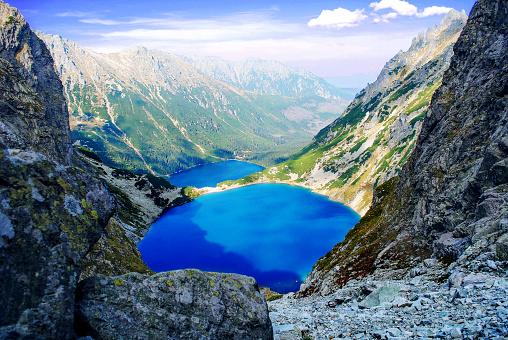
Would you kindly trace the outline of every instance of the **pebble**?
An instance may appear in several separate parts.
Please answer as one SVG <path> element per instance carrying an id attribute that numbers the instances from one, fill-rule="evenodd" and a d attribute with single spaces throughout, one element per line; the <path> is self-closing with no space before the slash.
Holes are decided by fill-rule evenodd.
<path id="1" fill-rule="evenodd" d="M 434 282 L 423 276 L 417 280 L 410 276 L 406 279 L 400 280 L 362 282 L 355 280 L 333 294 L 326 296 L 313 296 L 305 298 L 296 298 L 294 294 L 287 294 L 282 298 L 268 303 L 274 331 L 274 339 L 300 339 L 299 332 L 313 339 L 434 339 L 508 339 L 508 280 L 505 273 L 500 276 L 500 270 L 492 272 L 492 262 L 483 267 L 491 272 L 472 273 L 467 271 L 467 279 L 460 285 L 452 285 Z M 378 294 L 385 287 L 390 287 L 394 297 L 388 300 L 360 308 L 358 303 L 371 294 Z M 400 291 L 393 289 L 394 285 L 400 286 Z M 410 275 L 419 274 L 417 270 Z M 374 289 L 365 289 L 366 285 Z M 498 270 L 499 265 L 494 263 Z"/>

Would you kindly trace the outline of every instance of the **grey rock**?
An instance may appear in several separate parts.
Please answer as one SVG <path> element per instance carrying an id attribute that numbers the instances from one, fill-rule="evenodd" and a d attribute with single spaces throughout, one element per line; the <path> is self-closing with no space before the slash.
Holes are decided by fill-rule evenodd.
<path id="1" fill-rule="evenodd" d="M 496 264 L 495 262 L 491 260 L 487 260 L 487 266 L 493 270 L 497 270 L 498 269 Z"/>
<path id="2" fill-rule="evenodd" d="M 207 273 L 196 270 L 181 270 L 177 271 L 161 273 L 151 276 L 135 273 L 115 277 L 95 276 L 81 281 L 78 286 L 76 311 L 78 335 L 83 336 L 89 335 L 97 339 L 169 338 L 176 339 L 272 339 L 273 335 L 267 307 L 254 279 L 236 274 Z"/>
<path id="3" fill-rule="evenodd" d="M 458 258 L 471 243 L 470 239 L 467 237 L 459 238 L 455 238 L 453 232 L 442 234 L 438 240 L 434 241 L 433 246 L 434 252 L 437 257 L 444 258 L 450 258 L 454 259 Z"/>
<path id="4" fill-rule="evenodd" d="M 388 284 L 384 286 L 377 289 L 371 293 L 363 300 L 359 303 L 359 307 L 368 308 L 374 307 L 386 302 L 392 302 L 396 294 L 400 291 L 400 287 L 395 284 Z"/>
<path id="5" fill-rule="evenodd" d="M 483 284 L 491 285 L 495 282 L 495 278 L 489 275 L 483 274 L 472 273 L 464 277 L 462 285 L 464 286 L 475 285 L 485 285 Z"/>
<path id="6" fill-rule="evenodd" d="M 81 268 L 81 261 L 90 248 L 99 238 L 114 208 L 113 201 L 104 183 L 92 177 L 90 169 L 75 156 L 71 143 L 68 114 L 62 85 L 55 70 L 52 58 L 44 43 L 36 37 L 18 10 L 0 1 L 0 202 L 0 288 L 0 303 L 3 307 L 0 317 L 0 338 L 74 339 L 73 323 L 76 282 Z M 86 199 L 87 193 L 92 191 L 101 193 L 100 199 L 90 203 Z"/>

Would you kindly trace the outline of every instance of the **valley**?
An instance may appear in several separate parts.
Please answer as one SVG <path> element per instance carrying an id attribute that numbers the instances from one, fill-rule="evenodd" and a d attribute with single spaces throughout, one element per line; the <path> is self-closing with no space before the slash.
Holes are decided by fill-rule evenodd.
<path id="1" fill-rule="evenodd" d="M 267 166 L 288 158 L 308 143 L 314 134 L 341 114 L 353 97 L 351 93 L 338 89 L 308 72 L 288 68 L 279 63 L 248 59 L 243 65 L 236 65 L 217 58 L 201 59 L 183 57 L 139 47 L 112 54 L 100 54 L 84 48 L 64 38 L 37 32 L 38 36 L 46 42 L 59 70 L 68 104 L 72 137 L 75 143 L 91 149 L 109 165 L 161 175 L 166 175 L 202 164 L 240 157 Z M 274 84 L 273 89 L 261 91 L 267 83 Z M 231 74 L 240 75 L 241 80 L 233 78 Z"/>
<path id="2" fill-rule="evenodd" d="M 469 15 L 446 7 L 419 7 L 401 1 L 373 3 L 354 12 L 341 8 L 324 11 L 305 25 L 282 25 L 279 7 L 255 15 L 256 20 L 280 28 L 269 38 L 294 47 L 284 34 L 299 27 L 298 46 L 310 47 L 305 35 L 329 39 L 328 49 L 340 46 L 333 37 L 374 26 L 383 29 L 395 23 L 406 25 L 439 14 L 442 22 L 415 36 L 408 50 L 399 52 L 383 66 L 377 80 L 354 96 L 305 71 L 257 58 L 228 60 L 217 57 L 172 54 L 139 46 L 101 54 L 62 37 L 32 30 L 19 10 L 0 0 L 0 221 L 0 299 L 5 309 L 0 315 L 0 339 L 304 339 L 384 339 L 405 338 L 502 339 L 508 337 L 508 169 L 508 4 L 503 0 L 477 0 Z M 132 17 L 90 18 L 91 12 L 71 11 L 51 16 L 75 25 L 101 25 L 101 30 L 88 35 L 106 41 L 122 34 L 132 37 L 153 30 L 154 38 L 174 34 L 167 24 L 179 23 L 179 42 L 189 38 L 192 25 L 173 14 L 164 14 L 164 20 Z M 212 27 L 196 41 L 205 49 L 211 46 L 205 41 L 217 27 L 202 19 L 193 22 Z M 355 14 L 354 22 L 329 25 L 329 18 Z M 264 26 L 249 23 L 252 46 L 261 43 L 253 32 Z M 231 31 L 219 29 L 223 48 Z M 239 23 L 253 14 L 245 11 L 232 20 Z M 109 26 L 133 29 L 105 33 Z M 229 16 L 219 18 L 238 30 Z M 404 13 L 392 3 L 407 6 Z M 148 28 L 134 29 L 141 22 Z"/>
<path id="3" fill-rule="evenodd" d="M 421 129 L 422 123 L 434 92 L 441 85 L 443 74 L 448 67 L 453 53 L 452 49 L 467 19 L 467 14 L 451 11 L 438 26 L 431 28 L 415 37 L 410 48 L 404 52 L 400 52 L 387 63 L 376 80 L 360 92 L 342 116 L 320 131 L 314 138 L 312 142 L 287 161 L 235 182 L 226 182 L 220 185 L 225 187 L 260 182 L 277 182 L 294 184 L 309 188 L 332 199 L 347 205 L 363 216 L 371 206 L 374 188 L 398 174 L 412 152 Z"/>

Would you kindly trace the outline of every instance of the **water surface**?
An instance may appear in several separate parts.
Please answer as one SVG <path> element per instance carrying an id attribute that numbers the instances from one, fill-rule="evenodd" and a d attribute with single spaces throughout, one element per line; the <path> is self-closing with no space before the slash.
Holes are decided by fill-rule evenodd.
<path id="1" fill-rule="evenodd" d="M 359 220 L 359 216 L 353 211 L 340 203 L 334 202 L 323 196 L 312 193 L 308 189 L 281 184 L 257 184 L 222 192 L 205 195 L 185 205 L 171 209 L 153 224 L 149 232 L 138 246 L 147 265 L 156 272 L 187 268 L 195 268 L 207 271 L 232 272 L 251 276 L 257 279 L 260 286 L 267 286 L 282 293 L 296 291 L 319 257 L 325 255 L 337 243 L 343 240 L 346 233 Z"/>
<path id="2" fill-rule="evenodd" d="M 233 160 L 208 164 L 195 167 L 170 175 L 169 180 L 173 185 L 181 187 L 187 186 L 191 186 L 199 188 L 206 187 L 215 187 L 219 183 L 228 180 L 236 180 L 253 173 L 263 170 L 263 167 L 253 163 Z"/>

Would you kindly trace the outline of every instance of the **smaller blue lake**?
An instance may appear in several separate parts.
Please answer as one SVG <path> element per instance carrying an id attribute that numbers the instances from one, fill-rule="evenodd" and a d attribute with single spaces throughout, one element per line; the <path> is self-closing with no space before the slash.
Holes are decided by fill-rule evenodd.
<path id="1" fill-rule="evenodd" d="M 199 188 L 206 187 L 215 187 L 219 183 L 228 180 L 236 180 L 253 173 L 263 170 L 263 167 L 252 163 L 232 160 L 221 162 L 208 164 L 199 166 L 170 175 L 169 180 L 173 185 L 181 187 L 187 186 L 191 186 Z"/>
<path id="2" fill-rule="evenodd" d="M 266 286 L 281 293 L 285 293 L 297 290 L 318 259 L 332 249 L 335 244 L 343 240 L 345 235 L 358 221 L 359 217 L 355 212 L 343 205 L 304 188 L 280 184 L 258 184 L 202 196 L 187 204 L 171 209 L 155 222 L 146 236 L 138 245 L 143 259 L 151 269 L 157 272 L 187 268 L 194 268 L 206 271 L 237 273 L 254 277 L 261 286 Z"/>

